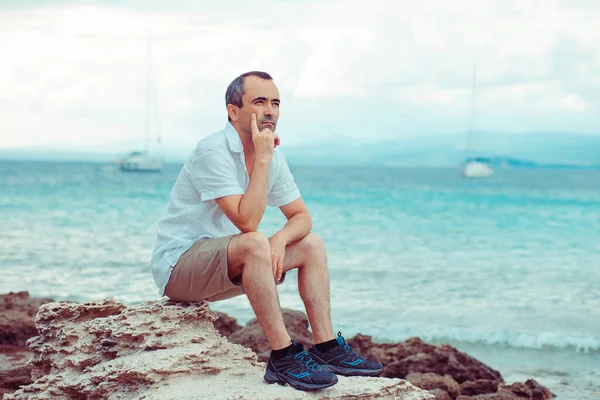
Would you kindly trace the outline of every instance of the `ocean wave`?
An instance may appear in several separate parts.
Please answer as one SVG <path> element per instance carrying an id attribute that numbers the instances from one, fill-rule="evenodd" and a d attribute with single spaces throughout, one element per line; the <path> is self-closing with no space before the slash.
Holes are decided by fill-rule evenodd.
<path id="1" fill-rule="evenodd" d="M 390 331 L 390 327 L 373 329 L 374 340 L 381 342 L 399 342 L 411 337 L 420 337 L 424 342 L 435 343 L 482 345 L 539 350 L 565 350 L 583 353 L 600 353 L 600 336 L 575 333 L 542 332 L 536 333 L 508 331 L 498 331 L 494 332 L 477 330 L 472 328 L 446 327 L 416 327 L 412 328 L 404 327 Z M 347 327 L 352 331 L 364 333 L 366 327 Z"/>

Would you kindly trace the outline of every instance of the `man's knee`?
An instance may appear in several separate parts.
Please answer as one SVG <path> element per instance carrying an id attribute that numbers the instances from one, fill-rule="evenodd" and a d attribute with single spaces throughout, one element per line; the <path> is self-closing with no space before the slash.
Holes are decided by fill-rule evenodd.
<path id="1" fill-rule="evenodd" d="M 270 260 L 270 244 L 266 235 L 260 232 L 250 232 L 238 235 L 237 238 L 239 251 L 239 255 L 242 259 L 255 258 L 265 258 Z"/>
<path id="2" fill-rule="evenodd" d="M 310 232 L 309 234 L 302 239 L 305 253 L 306 254 L 312 257 L 326 257 L 326 251 L 323 239 L 318 235 L 314 233 Z"/>

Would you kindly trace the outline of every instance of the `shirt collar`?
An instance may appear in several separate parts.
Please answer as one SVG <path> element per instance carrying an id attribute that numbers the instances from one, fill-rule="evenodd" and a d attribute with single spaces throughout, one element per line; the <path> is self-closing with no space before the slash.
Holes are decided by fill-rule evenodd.
<path id="1" fill-rule="evenodd" d="M 224 129 L 228 144 L 231 151 L 239 153 L 243 151 L 242 143 L 240 137 L 238 133 L 229 121 L 227 123 Z"/>

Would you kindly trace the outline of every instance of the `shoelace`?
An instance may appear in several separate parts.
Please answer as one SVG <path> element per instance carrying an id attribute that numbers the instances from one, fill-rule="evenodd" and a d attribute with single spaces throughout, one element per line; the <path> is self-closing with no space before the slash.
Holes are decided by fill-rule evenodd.
<path id="1" fill-rule="evenodd" d="M 359 360 L 363 362 L 363 364 L 366 360 L 357 354 L 346 342 L 342 335 L 340 331 L 338 331 L 338 337 L 339 339 L 340 337 L 343 342 L 342 348 L 344 352 L 346 355 L 344 358 L 345 361 L 349 360 L 351 361 L 355 361 Z"/>
<path id="2" fill-rule="evenodd" d="M 347 343 L 344 343 L 343 348 L 344 352 L 348 355 L 346 356 L 350 356 L 352 361 L 360 360 L 364 362 L 365 360 L 361 357 L 353 350 L 351 348 Z M 348 357 L 345 358 L 348 359 Z"/>
<path id="3" fill-rule="evenodd" d="M 310 355 L 306 350 L 302 351 L 302 352 L 295 354 L 293 358 L 297 359 L 305 365 L 312 370 L 316 370 L 320 369 L 320 368 L 319 364 L 314 361 Z"/>

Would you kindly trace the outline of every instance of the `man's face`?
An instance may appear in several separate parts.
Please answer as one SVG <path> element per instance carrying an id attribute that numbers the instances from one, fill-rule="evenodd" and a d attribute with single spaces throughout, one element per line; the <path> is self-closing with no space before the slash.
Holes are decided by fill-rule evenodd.
<path id="1" fill-rule="evenodd" d="M 251 132 L 251 115 L 255 113 L 259 131 L 268 128 L 275 133 L 275 131 L 279 115 L 279 108 L 280 102 L 278 89 L 273 81 L 264 79 L 254 76 L 247 76 L 244 83 L 245 92 L 242 98 L 242 107 L 238 109 L 238 116 L 237 123 L 238 127 L 248 132 Z"/>

